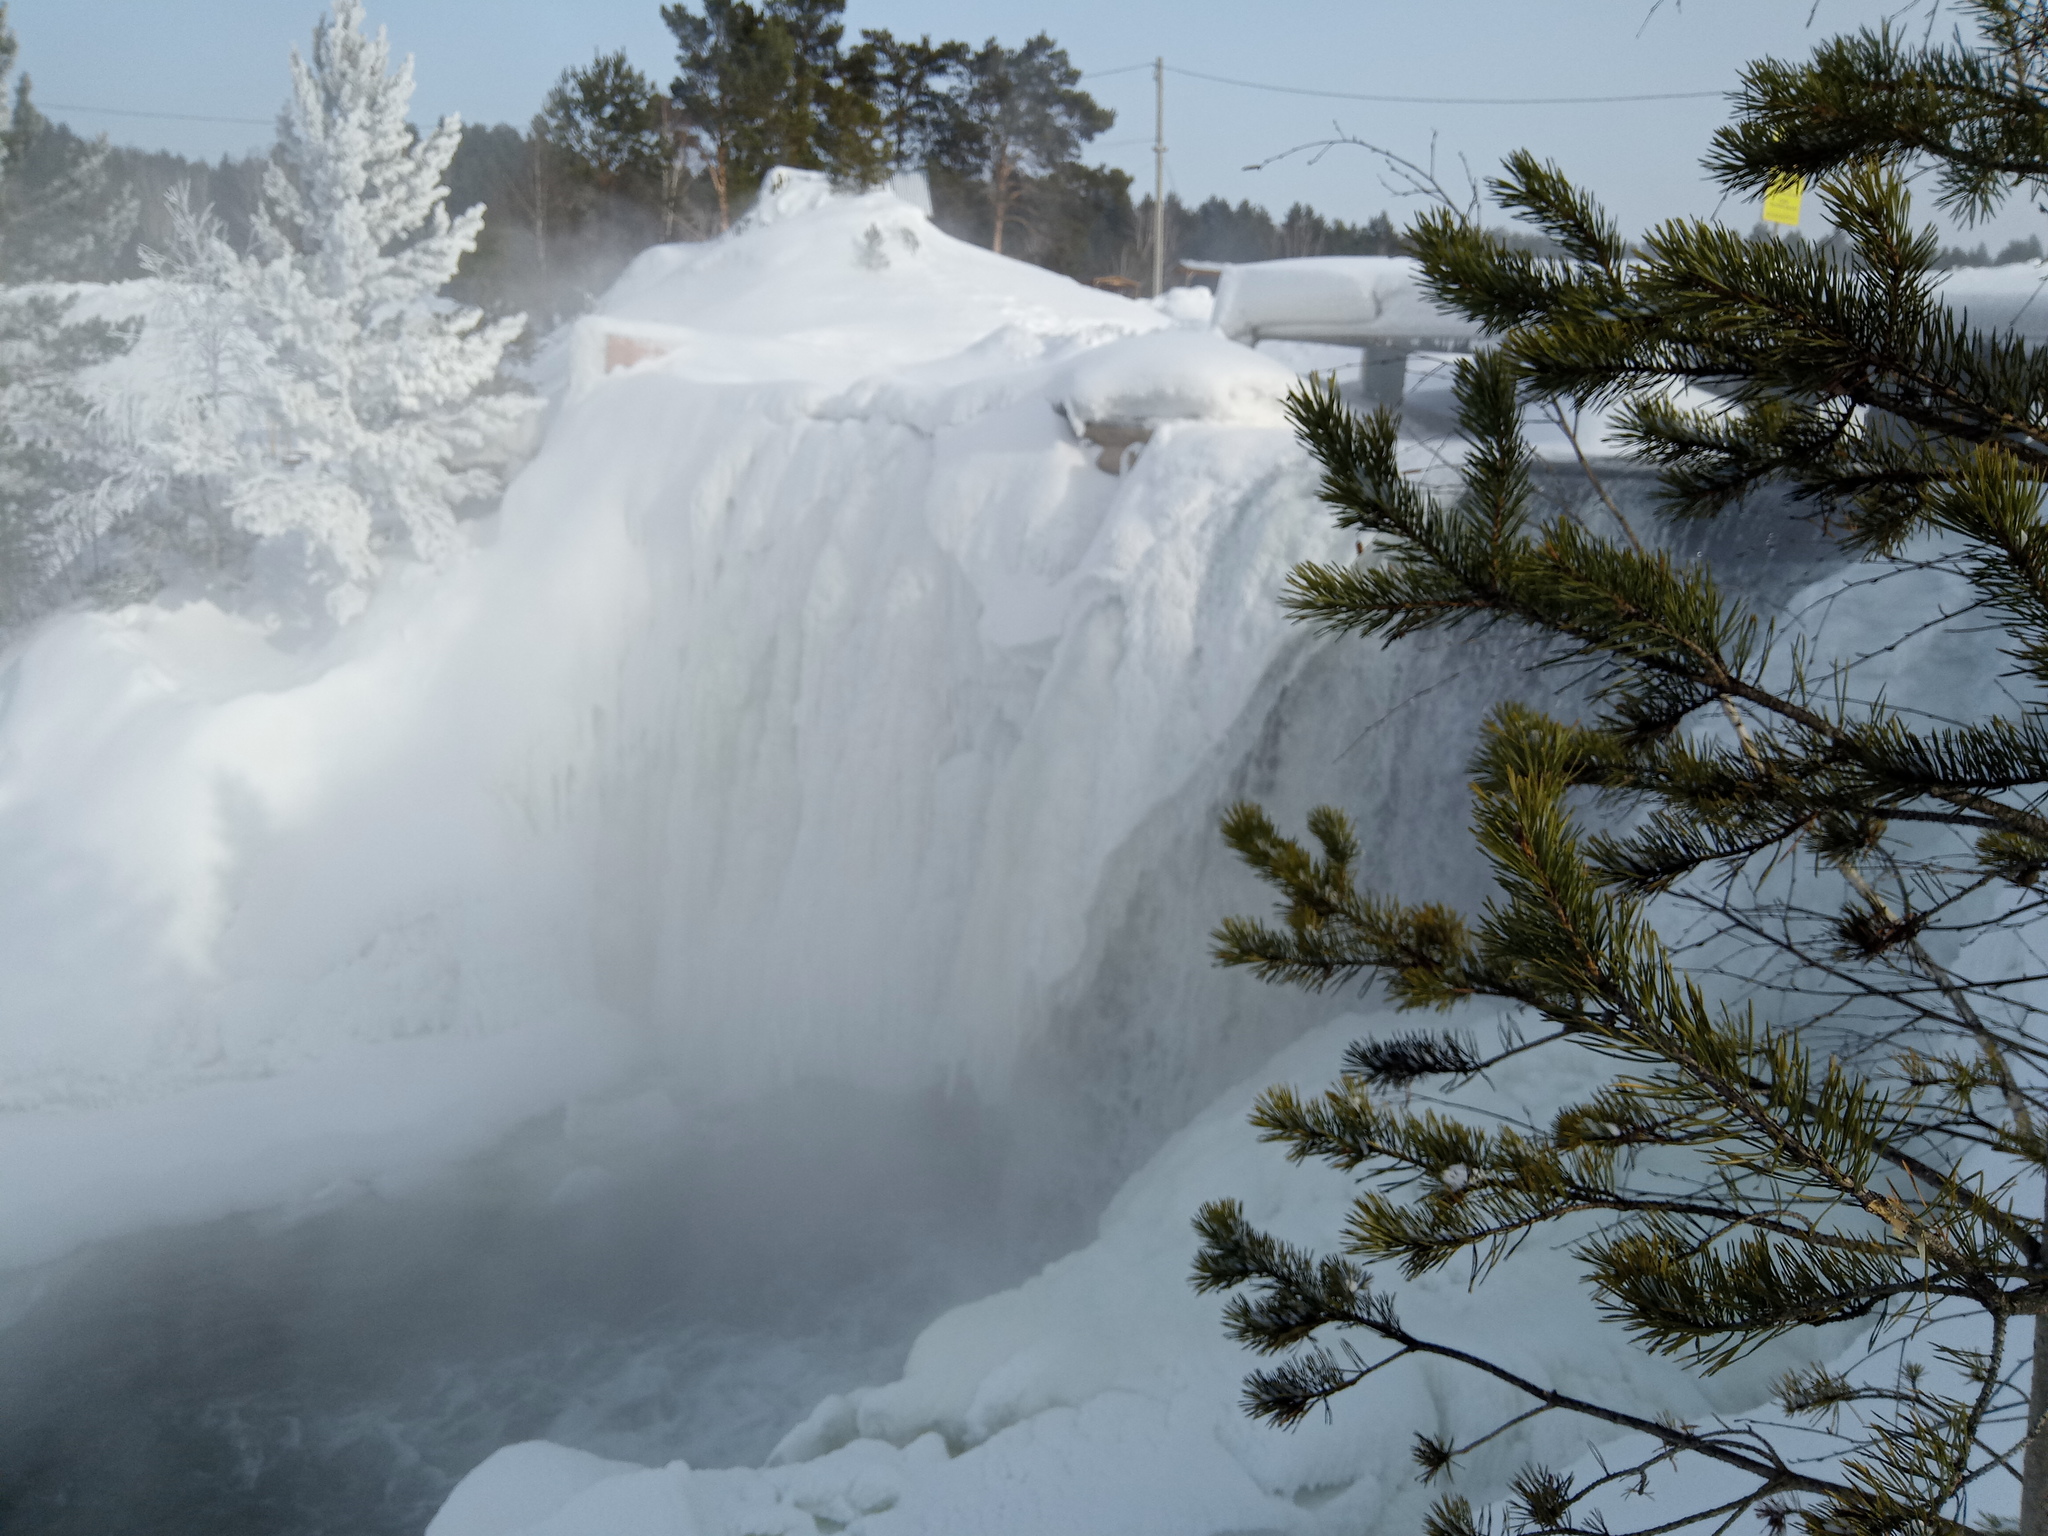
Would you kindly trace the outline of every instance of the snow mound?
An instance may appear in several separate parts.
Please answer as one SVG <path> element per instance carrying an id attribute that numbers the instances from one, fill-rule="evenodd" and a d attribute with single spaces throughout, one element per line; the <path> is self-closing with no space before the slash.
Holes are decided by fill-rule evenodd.
<path id="1" fill-rule="evenodd" d="M 1153 305 L 1174 324 L 1206 329 L 1213 323 L 1215 304 L 1214 290 L 1203 287 L 1177 287 L 1168 290 L 1153 301 Z"/>
<path id="2" fill-rule="evenodd" d="M 916 1341 L 900 1381 L 825 1400 L 759 1470 L 635 1469 L 539 1443 L 500 1450 L 458 1486 L 428 1536 L 663 1536 L 680 1529 L 701 1536 L 809 1536 L 843 1527 L 862 1536 L 1033 1536 L 1053 1530 L 1121 1536 L 1220 1536 L 1226 1532 L 1329 1533 L 1416 1528 L 1434 1492 L 1417 1483 L 1407 1450 L 1414 1432 L 1469 1432 L 1518 1410 L 1513 1394 L 1473 1372 L 1410 1358 L 1337 1404 L 1333 1418 L 1283 1432 L 1248 1421 L 1236 1405 L 1250 1358 L 1222 1335 L 1219 1298 L 1197 1296 L 1186 1282 L 1194 1245 L 1189 1219 L 1204 1200 L 1237 1197 L 1255 1223 L 1297 1242 L 1323 1244 L 1340 1228 L 1355 1186 L 1328 1168 L 1292 1166 L 1245 1122 L 1254 1093 L 1274 1080 L 1313 1088 L 1334 1077 L 1345 1042 L 1376 1022 L 1349 1017 L 1313 1033 L 1215 1102 L 1129 1181 L 1104 1214 L 1098 1239 L 1017 1287 L 942 1316 Z M 1689 1418 L 1755 1402 L 1784 1359 L 1752 1360 L 1706 1383 L 1642 1352 L 1597 1318 L 1571 1258 L 1554 1244 L 1515 1259 L 1513 1313 L 1448 1274 L 1401 1286 L 1402 1320 L 1422 1336 L 1448 1337 L 1533 1378 Z M 1585 1424 L 1547 1419 L 1460 1462 L 1461 1486 L 1494 1487 L 1529 1456 L 1573 1462 L 1590 1442 Z M 1492 1108 L 1512 1111 L 1574 1087 L 1567 1059 L 1498 1087 Z"/>
<path id="3" fill-rule="evenodd" d="M 2000 266 L 1953 269 L 1942 278 L 1938 291 L 1944 302 L 1964 315 L 1969 326 L 1995 332 L 2010 332 L 2037 345 L 2048 340 L 2048 261 L 2031 261 Z"/>
<path id="4" fill-rule="evenodd" d="M 572 327 L 568 375 L 543 373 L 574 395 L 592 388 L 606 373 L 604 337 L 643 337 L 654 360 L 646 367 L 716 382 L 779 379 L 845 385 L 953 356 L 1003 327 L 1027 336 L 1096 342 L 1168 325 L 1157 310 L 1026 264 L 1005 260 L 938 231 L 911 186 L 836 193 L 819 173 L 775 171 L 761 205 L 725 238 L 700 244 L 657 246 L 638 256 L 593 313 Z"/>
<path id="5" fill-rule="evenodd" d="M 1056 388 L 1057 402 L 1072 423 L 1153 423 L 1170 420 L 1207 420 L 1278 427 L 1285 421 L 1280 401 L 1299 379 L 1294 371 L 1257 352 L 1207 331 L 1171 330 L 1137 337 L 1088 350 L 1066 365 Z"/>
<path id="6" fill-rule="evenodd" d="M 756 204 L 741 220 L 741 230 L 758 229 L 813 213 L 829 205 L 834 193 L 831 178 L 824 173 L 777 166 L 766 176 Z"/>

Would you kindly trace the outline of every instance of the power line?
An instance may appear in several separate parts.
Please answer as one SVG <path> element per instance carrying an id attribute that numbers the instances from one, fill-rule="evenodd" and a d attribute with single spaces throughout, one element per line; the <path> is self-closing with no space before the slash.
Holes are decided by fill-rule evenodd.
<path id="1" fill-rule="evenodd" d="M 1517 106 L 1638 103 L 1725 97 L 1725 91 L 1706 91 L 1598 96 L 1542 97 L 1433 97 L 1330 91 L 1230 77 L 1169 65 L 1167 71 L 1184 77 L 1262 91 L 1318 98 L 1392 104 L 1490 106 Z M 52 110 L 141 119 L 188 121 L 271 127 L 274 119 L 175 112 L 158 112 L 57 102 L 38 104 Z M 1152 68 L 1150 60 L 1105 70 L 1085 72 L 1083 79 L 1099 79 Z"/>
<path id="2" fill-rule="evenodd" d="M 52 110 L 137 118 L 272 126 L 275 119 L 261 119 L 173 112 L 154 112 L 54 102 L 39 102 L 36 106 Z"/>
<path id="3" fill-rule="evenodd" d="M 1271 92 L 1321 98 L 1395 104 L 1514 106 L 1635 103 L 1726 97 L 1725 90 L 1602 96 L 1491 98 L 1412 96 L 1340 92 L 1274 84 L 1212 74 L 1175 66 L 1165 66 L 1169 72 L 1206 81 Z"/>

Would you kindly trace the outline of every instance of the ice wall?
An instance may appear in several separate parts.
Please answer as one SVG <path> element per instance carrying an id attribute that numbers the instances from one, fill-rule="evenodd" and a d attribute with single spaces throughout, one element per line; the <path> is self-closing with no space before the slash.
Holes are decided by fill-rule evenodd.
<path id="1" fill-rule="evenodd" d="M 1250 792 L 1288 816 L 1330 798 L 1366 820 L 1378 876 L 1461 900 L 1476 892 L 1441 835 L 1464 818 L 1458 763 L 1476 707 L 1512 686 L 1513 660 L 1471 644 L 1382 652 L 1315 641 L 1286 623 L 1273 598 L 1293 561 L 1343 553 L 1278 410 L 1293 371 L 1208 329 L 1200 305 L 1139 305 L 951 240 L 890 191 L 850 198 L 789 172 L 729 239 L 647 252 L 591 316 L 543 358 L 556 402 L 543 447 L 453 568 L 400 570 L 360 623 L 311 645 L 205 603 L 67 616 L 0 658 L 0 1073 L 0 1159 L 35 1176 L 0 1181 L 0 1264 L 24 1262 L 105 1232 L 275 1203 L 461 1154 L 522 1119 L 656 1065 L 685 1107 L 811 1078 L 895 1088 L 949 1080 L 1063 1125 L 1066 1198 L 1084 1212 L 1229 1080 L 1329 1011 L 1208 971 L 1202 937 L 1220 914 L 1260 898 L 1216 845 L 1217 808 Z M 1122 475 L 1082 433 L 1103 423 L 1150 436 Z M 1421 360 L 1410 413 L 1435 421 L 1445 378 Z"/>
<path id="2" fill-rule="evenodd" d="M 730 1100 L 801 1077 L 909 1086 L 945 1079 L 999 1100 L 1023 1080 L 1062 1080 L 1059 1021 L 1087 1014 L 1106 890 L 1132 878 L 1134 840 L 1198 778 L 1205 785 L 1175 832 L 1209 845 L 1220 751 L 1241 754 L 1305 643 L 1272 601 L 1285 568 L 1339 548 L 1277 413 L 1292 372 L 1160 312 L 948 240 L 916 207 L 886 193 L 832 197 L 815 178 L 787 177 L 743 231 L 709 246 L 651 251 L 556 353 L 557 402 L 544 447 L 450 570 L 402 571 L 370 613 L 341 635 L 288 646 L 256 623 L 205 603 L 77 615 L 46 625 L 0 663 L 0 1156 L 36 1175 L 0 1186 L 0 1261 L 23 1263 L 105 1232 L 307 1197 L 336 1180 L 373 1181 L 484 1144 L 511 1123 L 658 1063 L 681 1098 Z M 1148 1128 L 1130 1158 L 1305 1018 L 1203 1061 L 1216 1028 L 1125 1055 L 1101 1091 L 1145 1102 Z M 1217 915 L 1157 894 L 1123 893 L 1163 923 L 1200 973 L 1200 935 Z M 1079 435 L 1093 420 L 1137 423 L 1152 434 L 1126 474 Z M 604 335 L 637 337 L 641 362 L 605 372 Z"/>

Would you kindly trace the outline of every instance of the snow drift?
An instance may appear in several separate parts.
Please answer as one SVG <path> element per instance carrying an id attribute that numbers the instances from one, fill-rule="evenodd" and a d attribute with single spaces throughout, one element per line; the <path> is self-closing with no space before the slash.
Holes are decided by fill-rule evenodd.
<path id="1" fill-rule="evenodd" d="M 1354 1185 L 1327 1169 L 1294 1167 L 1257 1140 L 1245 1117 L 1254 1093 L 1271 1080 L 1316 1084 L 1331 1077 L 1345 1042 L 1370 1021 L 1350 1017 L 1314 1033 L 1214 1103 L 1124 1186 L 1102 1218 L 1099 1239 L 1015 1289 L 948 1313 L 917 1340 L 900 1381 L 823 1402 L 760 1469 L 638 1468 L 539 1442 L 506 1448 L 460 1485 L 429 1529 L 429 1536 L 809 1536 L 843 1527 L 871 1536 L 1085 1532 L 1170 1536 L 1194 1532 L 1328 1533 L 1417 1529 L 1435 1492 L 1416 1481 L 1407 1451 L 1415 1433 L 1467 1430 L 1520 1411 L 1513 1394 L 1468 1371 L 1409 1360 L 1339 1404 L 1333 1418 L 1283 1433 L 1245 1420 L 1236 1405 L 1246 1358 L 1219 1330 L 1217 1302 L 1189 1290 L 1189 1215 L 1204 1199 L 1235 1196 L 1259 1226 L 1300 1243 L 1321 1244 L 1341 1225 Z M 1567 1253 L 1551 1251 L 1516 1262 L 1514 1316 L 1486 1315 L 1455 1273 L 1403 1287 L 1403 1322 L 1423 1335 L 1454 1336 L 1537 1378 L 1691 1418 L 1758 1400 L 1767 1372 L 1753 1365 L 1704 1383 L 1600 1326 Z M 1584 1425 L 1546 1419 L 1540 1432 L 1502 1440 L 1460 1465 L 1460 1487 L 1496 1487 L 1531 1453 L 1571 1464 L 1588 1444 Z M 1540 1097 L 1573 1086 L 1555 1076 L 1518 1085 Z M 1486 1107 L 1512 1112 L 1525 1102 L 1510 1092 Z"/>
<path id="2" fill-rule="evenodd" d="M 1316 341 L 1361 347 L 1376 342 L 1436 338 L 1438 345 L 1470 344 L 1481 334 L 1474 322 L 1438 306 L 1423 289 L 1418 262 L 1406 257 L 1289 258 L 1225 267 L 1218 278 L 1214 315 L 1216 329 L 1234 339 L 1253 344 L 1262 339 Z"/>

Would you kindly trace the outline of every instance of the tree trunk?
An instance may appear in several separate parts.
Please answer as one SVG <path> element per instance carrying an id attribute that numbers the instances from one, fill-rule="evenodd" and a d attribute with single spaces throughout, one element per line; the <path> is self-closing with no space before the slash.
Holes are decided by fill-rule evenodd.
<path id="1" fill-rule="evenodd" d="M 992 251 L 1000 256 L 1003 248 L 1003 238 L 1009 195 L 1010 167 L 1006 152 L 999 149 L 991 181 L 991 191 L 993 210 Z"/>
<path id="2" fill-rule="evenodd" d="M 730 227 L 728 187 L 728 145 L 722 138 L 718 143 L 716 157 L 710 169 L 710 173 L 717 199 L 720 233 L 727 232 Z"/>
<path id="3" fill-rule="evenodd" d="M 2048 1536 L 2048 1432 L 2043 1431 L 2043 1418 L 2048 1415 L 2048 1314 L 2038 1314 L 2034 1320 L 2033 1354 L 2029 1395 L 2028 1428 L 2033 1433 L 2026 1446 L 2023 1465 L 2019 1524 L 2020 1536 Z"/>
<path id="4" fill-rule="evenodd" d="M 548 270 L 546 242 L 546 188 L 544 159 L 545 149 L 536 143 L 533 159 L 534 173 L 534 229 L 536 261 L 544 280 Z"/>

